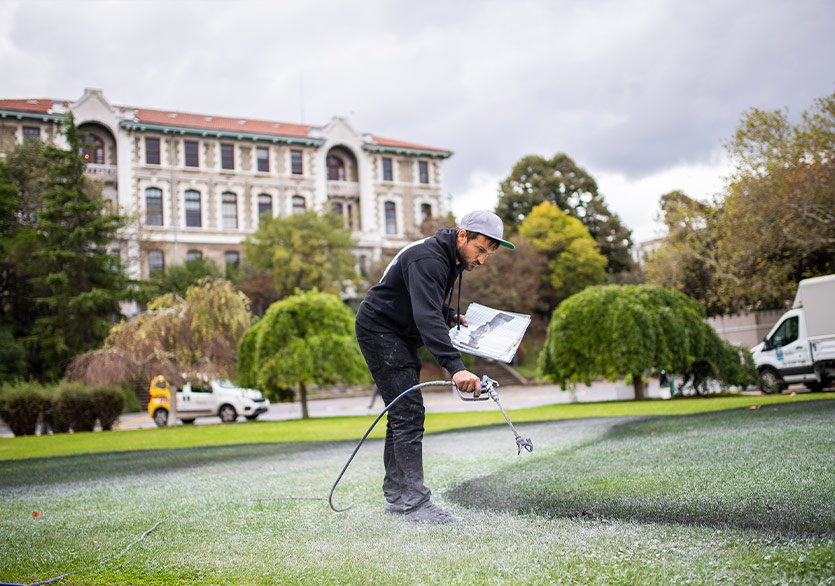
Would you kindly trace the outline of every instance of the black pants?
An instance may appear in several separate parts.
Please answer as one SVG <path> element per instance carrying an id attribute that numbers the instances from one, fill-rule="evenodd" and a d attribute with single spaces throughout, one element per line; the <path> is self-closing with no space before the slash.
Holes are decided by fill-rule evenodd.
<path id="1" fill-rule="evenodd" d="M 387 427 L 384 451 L 385 479 L 383 485 L 383 493 L 388 502 L 407 511 L 420 506 L 430 499 L 431 492 L 424 484 L 422 453 L 422 440 L 424 432 L 425 411 L 421 391 L 417 390 L 409 393 L 398 401 L 387 413 Z M 395 334 L 368 331 L 357 323 L 356 336 L 361 350 L 386 406 L 404 391 L 419 383 L 421 361 L 417 349 Z"/>

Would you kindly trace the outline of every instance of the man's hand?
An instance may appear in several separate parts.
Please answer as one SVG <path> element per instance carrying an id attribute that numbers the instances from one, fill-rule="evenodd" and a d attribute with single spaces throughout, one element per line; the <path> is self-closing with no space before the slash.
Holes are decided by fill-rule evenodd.
<path id="1" fill-rule="evenodd" d="M 464 315 L 458 314 L 452 318 L 449 324 L 450 328 L 454 327 L 459 324 L 465 327 L 469 325 Z"/>
<path id="2" fill-rule="evenodd" d="M 473 392 L 475 397 L 479 397 L 481 393 L 481 386 L 480 379 L 474 374 L 466 370 L 460 370 L 454 374 L 452 378 L 454 383 L 461 392 Z"/>

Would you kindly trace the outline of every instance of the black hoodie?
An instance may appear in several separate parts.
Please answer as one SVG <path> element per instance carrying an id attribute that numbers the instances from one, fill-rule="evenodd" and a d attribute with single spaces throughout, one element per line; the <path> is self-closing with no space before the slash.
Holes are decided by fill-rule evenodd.
<path id="1" fill-rule="evenodd" d="M 415 348 L 425 345 L 438 362 L 452 374 L 465 369 L 460 354 L 453 346 L 450 340 L 448 325 L 457 313 L 446 301 L 452 294 L 453 286 L 464 268 L 457 265 L 456 244 L 457 228 L 441 229 L 433 236 L 404 247 L 390 263 L 379 284 L 371 288 L 360 306 L 357 316 L 357 323 L 368 331 L 396 333 Z"/>

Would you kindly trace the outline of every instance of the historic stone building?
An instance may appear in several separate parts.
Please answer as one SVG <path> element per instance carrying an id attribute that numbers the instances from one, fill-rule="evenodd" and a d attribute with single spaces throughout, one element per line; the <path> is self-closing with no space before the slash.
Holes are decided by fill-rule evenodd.
<path id="1" fill-rule="evenodd" d="M 452 152 L 356 132 L 343 118 L 333 118 L 325 127 L 110 105 L 100 90 L 87 89 L 78 101 L 31 99 L 0 99 L 0 154 L 19 141 L 34 139 L 64 145 L 61 124 L 70 111 L 84 137 L 83 149 L 88 175 L 102 182 L 104 196 L 111 207 L 135 219 L 124 232 L 124 241 L 115 244 L 130 275 L 146 277 L 155 270 L 193 258 L 210 258 L 221 266 L 240 263 L 244 239 L 255 231 L 261 215 L 282 216 L 306 210 L 330 210 L 342 215 L 358 242 L 354 250 L 359 268 L 364 271 L 388 249 L 395 250 L 418 237 L 421 221 L 449 212 L 449 203 L 443 189 L 443 162 Z"/>

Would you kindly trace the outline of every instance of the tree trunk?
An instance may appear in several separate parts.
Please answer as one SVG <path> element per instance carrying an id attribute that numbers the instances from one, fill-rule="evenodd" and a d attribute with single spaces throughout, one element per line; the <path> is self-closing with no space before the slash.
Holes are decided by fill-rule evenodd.
<path id="1" fill-rule="evenodd" d="M 299 386 L 301 407 L 302 409 L 302 419 L 308 419 L 309 415 L 307 401 L 307 396 L 306 385 L 302 382 Z"/>
<path id="2" fill-rule="evenodd" d="M 177 426 L 178 413 L 177 406 L 177 387 L 174 385 L 169 383 L 169 413 L 167 425 L 168 427 L 172 427 Z"/>
<path id="3" fill-rule="evenodd" d="M 645 390 L 646 386 L 642 379 L 642 375 L 633 373 L 632 375 L 633 385 L 635 400 L 643 400 L 645 397 Z"/>

